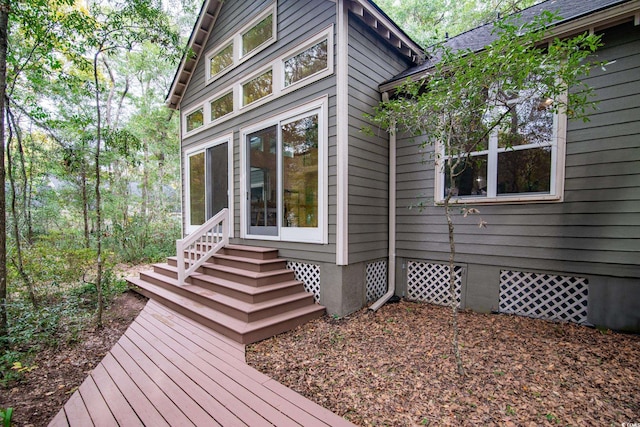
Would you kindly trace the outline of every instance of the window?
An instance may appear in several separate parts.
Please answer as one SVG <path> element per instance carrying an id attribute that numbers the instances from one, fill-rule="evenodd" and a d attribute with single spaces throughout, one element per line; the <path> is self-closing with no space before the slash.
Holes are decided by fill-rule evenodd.
<path id="1" fill-rule="evenodd" d="M 242 184 L 247 196 L 240 201 L 244 219 L 241 228 L 243 237 L 290 241 L 325 243 L 327 218 L 326 170 L 327 137 L 326 128 L 327 100 L 323 99 L 303 106 L 243 131 L 243 171 Z"/>
<path id="2" fill-rule="evenodd" d="M 284 208 L 282 223 L 283 227 L 318 227 L 318 178 L 319 174 L 318 167 L 318 114 L 309 116 L 304 117 L 282 125 L 281 129 L 282 137 L 283 188 Z"/>
<path id="3" fill-rule="evenodd" d="M 201 108 L 189 114 L 186 117 L 186 131 L 189 132 L 203 126 L 204 122 L 203 108 Z"/>
<path id="4" fill-rule="evenodd" d="M 206 84 L 209 84 L 245 60 L 261 51 L 277 40 L 277 8 L 275 0 L 265 9 L 253 16 L 249 22 L 226 39 L 217 44 L 215 48 L 206 55 Z"/>
<path id="5" fill-rule="evenodd" d="M 273 13 L 270 13 L 263 18 L 256 24 L 247 31 L 242 34 L 241 38 L 242 42 L 241 57 L 244 57 L 272 39 L 274 32 L 274 26 Z"/>
<path id="6" fill-rule="evenodd" d="M 210 102 L 210 120 L 213 121 L 233 112 L 234 108 L 233 99 L 233 92 L 229 92 Z"/>
<path id="7" fill-rule="evenodd" d="M 180 116 L 184 134 L 192 134 L 207 129 L 246 111 L 264 104 L 268 101 L 304 87 L 333 74 L 334 66 L 333 44 L 334 26 L 330 25 L 324 29 L 299 43 L 292 49 L 264 64 L 257 70 L 242 80 L 238 79 L 220 84 L 220 90 L 216 90 L 208 99 L 204 99 L 200 105 L 194 106 Z M 207 70 L 209 83 L 220 77 L 237 64 L 237 57 L 240 45 L 240 39 L 231 38 L 220 44 L 223 48 L 214 51 L 206 57 Z M 260 17 L 271 15 L 275 18 L 275 3 L 254 20 L 254 26 L 261 22 Z M 236 56 L 232 65 L 225 66 L 230 51 Z M 235 36 L 244 33 L 240 30 Z M 254 27 L 247 25 L 244 29 Z"/>
<path id="8" fill-rule="evenodd" d="M 233 65 L 234 60 L 233 55 L 233 42 L 232 42 L 209 59 L 209 79 L 214 77 L 226 69 Z"/>
<path id="9" fill-rule="evenodd" d="M 250 80 L 242 85 L 242 93 L 243 107 L 250 104 L 271 94 L 273 87 L 273 73 L 271 69 Z"/>
<path id="10" fill-rule="evenodd" d="M 290 85 L 324 70 L 328 68 L 328 40 L 325 39 L 300 53 L 284 61 L 284 73 L 285 77 L 284 82 L 285 87 L 291 86 Z"/>
<path id="11" fill-rule="evenodd" d="M 563 169 L 556 164 L 562 160 L 563 146 L 558 141 L 564 142 L 566 116 L 554 113 L 551 107 L 551 100 L 537 94 L 535 88 L 513 93 L 497 92 L 491 95 L 496 107 L 492 110 L 492 114 L 506 115 L 506 124 L 490 132 L 485 142 L 467 157 L 444 154 L 445 167 L 440 173 L 440 182 L 437 199 L 442 201 L 450 190 L 453 196 L 465 202 L 472 198 L 474 202 L 489 201 L 498 201 L 559 199 L 562 193 Z M 459 162 L 454 172 L 457 176 L 453 188 L 450 189 L 449 162 Z"/>
<path id="12" fill-rule="evenodd" d="M 185 180 L 185 210 L 186 232 L 190 233 L 224 208 L 232 209 L 233 189 L 233 167 L 233 163 L 231 142 L 234 137 L 230 134 L 220 139 L 199 146 L 185 152 L 186 175 Z M 230 223 L 230 230 L 233 229 Z"/>

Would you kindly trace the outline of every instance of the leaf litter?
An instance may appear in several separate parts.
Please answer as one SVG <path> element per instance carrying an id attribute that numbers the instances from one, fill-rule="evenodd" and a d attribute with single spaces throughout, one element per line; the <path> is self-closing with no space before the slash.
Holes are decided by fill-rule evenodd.
<path id="1" fill-rule="evenodd" d="M 463 310 L 459 316 L 461 350 L 467 377 L 458 377 L 451 349 L 450 308 L 402 300 L 399 304 L 387 304 L 375 313 L 365 309 L 341 319 L 326 316 L 303 325 L 292 331 L 249 346 L 246 353 L 247 362 L 262 372 L 357 425 L 510 425 L 527 426 L 550 425 L 616 425 L 640 421 L 640 336 L 599 330 L 570 323 L 560 323 L 511 315 L 483 314 Z"/>

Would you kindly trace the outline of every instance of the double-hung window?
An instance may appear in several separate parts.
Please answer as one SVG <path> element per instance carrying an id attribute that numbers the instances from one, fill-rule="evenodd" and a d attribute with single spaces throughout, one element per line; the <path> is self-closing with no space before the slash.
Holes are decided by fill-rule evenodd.
<path id="1" fill-rule="evenodd" d="M 505 117 L 501 125 L 489 130 L 486 138 L 474 147 L 474 151 L 457 155 L 446 151 L 442 146 L 439 154 L 445 163 L 439 169 L 439 184 L 436 191 L 436 200 L 442 201 L 450 191 L 454 200 L 461 202 L 502 202 L 549 200 L 558 200 L 562 197 L 564 147 L 566 127 L 566 115 L 554 112 L 551 100 L 533 88 L 514 92 L 492 91 L 489 101 L 491 105 L 490 111 L 482 121 L 485 127 L 497 117 Z M 457 164 L 454 170 L 454 184 L 450 185 L 450 163 Z"/>

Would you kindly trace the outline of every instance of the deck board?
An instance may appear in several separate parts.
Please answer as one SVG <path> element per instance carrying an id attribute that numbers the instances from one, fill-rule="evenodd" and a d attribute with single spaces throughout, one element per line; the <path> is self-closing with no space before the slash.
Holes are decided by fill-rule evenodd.
<path id="1" fill-rule="evenodd" d="M 196 354 L 188 352 L 187 348 L 181 347 L 179 343 L 175 341 L 176 336 L 169 330 L 167 334 L 157 330 L 152 331 L 157 337 L 161 338 L 164 344 L 169 345 L 181 354 L 190 355 L 190 357 L 185 357 L 185 363 L 198 368 L 201 373 L 205 375 L 212 380 L 212 382 L 206 381 L 210 388 L 220 387 L 231 394 L 224 393 L 216 394 L 218 396 L 224 395 L 225 398 L 224 405 L 238 413 L 248 410 L 250 414 L 254 412 L 258 413 L 260 418 L 251 417 L 243 420 L 250 425 L 255 425 L 264 424 L 266 419 L 266 421 L 277 425 L 290 426 L 299 425 L 271 405 L 265 402 L 250 389 L 243 387 L 235 378 L 235 376 L 229 376 L 224 369 L 224 365 L 216 366 L 210 362 Z M 144 323 L 144 316 L 141 316 L 140 323 Z M 234 405 L 233 409 L 228 405 Z"/>
<path id="2" fill-rule="evenodd" d="M 323 426 L 352 426 L 349 422 L 312 402 L 247 365 L 244 359 L 244 346 L 236 343 L 208 328 L 154 301 L 149 301 L 138 317 L 52 421 L 49 426 L 110 426 L 114 425 L 129 426 L 141 425 L 154 426 L 234 426 L 238 425 Z"/>
<path id="3" fill-rule="evenodd" d="M 327 425 L 335 425 L 340 422 L 326 414 L 326 409 L 319 407 L 313 407 L 308 400 L 294 392 L 292 392 L 302 399 L 293 399 L 305 403 L 300 406 L 308 408 L 309 412 L 302 409 L 265 386 L 265 383 L 273 380 L 241 361 L 215 353 L 215 349 L 205 340 L 201 339 L 198 335 L 193 334 L 189 336 L 193 346 L 192 351 L 196 354 L 207 359 L 220 370 L 233 377 L 236 382 L 247 389 L 256 397 L 283 411 L 300 425 L 312 425 L 318 423 L 318 418 L 311 414 L 317 410 L 326 418 L 332 418 L 334 422 Z M 182 329 L 180 324 L 176 324 L 174 328 L 175 332 L 187 336 L 186 330 Z M 323 421 L 322 425 L 326 425 Z"/>
<path id="4" fill-rule="evenodd" d="M 111 351 L 110 355 L 119 363 L 122 368 L 142 392 L 156 408 L 162 408 L 162 414 L 169 425 L 191 427 L 196 425 L 181 411 L 179 406 L 164 392 L 124 350 L 120 345 L 116 345 Z M 174 395 L 174 399 L 180 403 L 179 398 Z M 169 395 L 173 395 L 170 390 L 166 390 Z M 173 384 L 174 388 L 178 387 Z"/>
<path id="5" fill-rule="evenodd" d="M 72 427 L 78 426 L 79 427 L 93 426 L 92 420 L 79 392 L 75 392 L 71 397 L 63 409 L 66 413 L 69 424 Z"/>
<path id="6" fill-rule="evenodd" d="M 95 427 L 107 427 L 114 424 L 115 419 L 108 406 L 91 376 L 89 376 L 86 381 L 83 382 L 79 388 L 79 392 L 84 402 L 91 402 L 91 405 L 87 405 L 87 409 Z"/>

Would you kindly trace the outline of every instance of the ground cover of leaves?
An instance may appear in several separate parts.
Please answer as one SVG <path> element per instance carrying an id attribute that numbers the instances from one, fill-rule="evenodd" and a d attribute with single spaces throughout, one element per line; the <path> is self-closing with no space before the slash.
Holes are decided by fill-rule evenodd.
<path id="1" fill-rule="evenodd" d="M 377 313 L 363 310 L 340 320 L 325 316 L 292 331 L 247 347 L 247 363 L 324 407 L 359 425 L 468 425 L 537 426 L 541 425 L 602 426 L 640 423 L 640 336 L 604 331 L 568 323 L 557 323 L 515 316 L 460 312 L 462 355 L 467 373 L 465 379 L 457 376 L 450 346 L 450 308 L 403 301 L 383 306 Z"/>
<path id="2" fill-rule="evenodd" d="M 89 373 L 105 356 L 144 307 L 147 299 L 132 291 L 128 291 L 114 299 L 104 312 L 103 328 L 97 329 L 91 325 L 84 329 L 73 343 L 62 343 L 56 347 L 46 347 L 29 363 L 33 369 L 25 374 L 19 382 L 10 384 L 8 388 L 0 387 L 0 408 L 13 407 L 13 426 L 46 426 L 85 379 Z"/>

